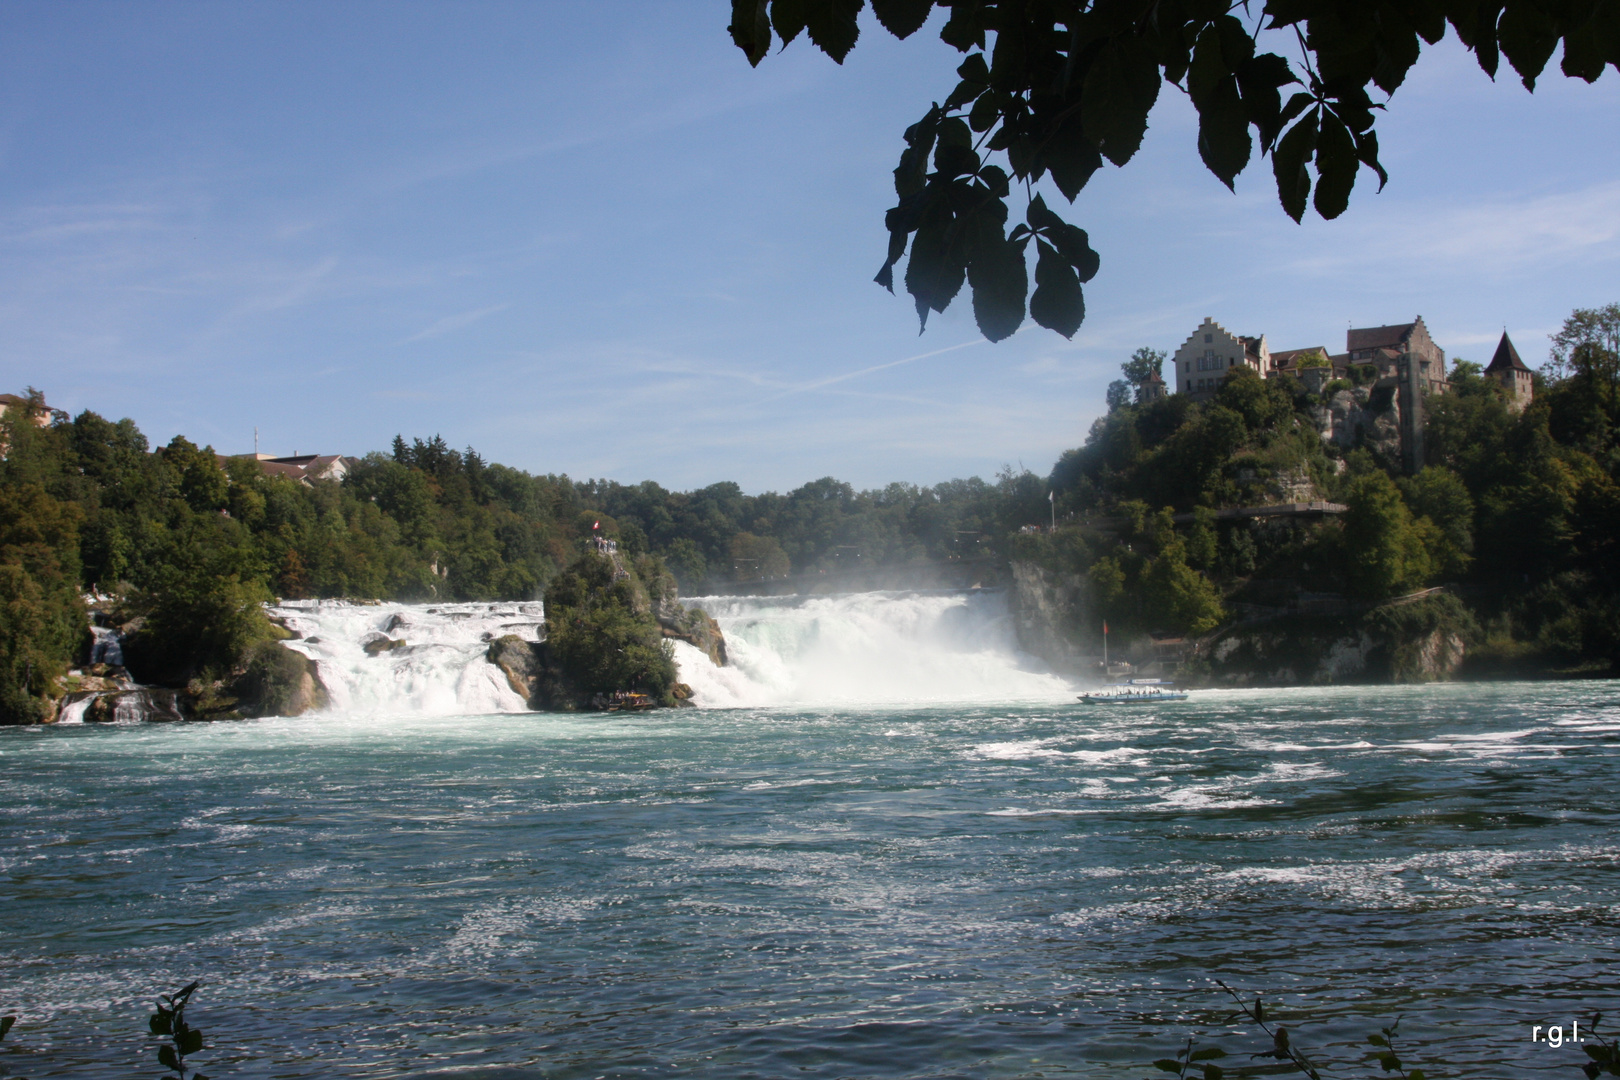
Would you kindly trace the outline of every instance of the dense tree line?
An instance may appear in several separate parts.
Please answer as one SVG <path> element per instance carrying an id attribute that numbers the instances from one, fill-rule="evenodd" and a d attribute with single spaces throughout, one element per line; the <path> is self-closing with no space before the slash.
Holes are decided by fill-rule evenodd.
<path id="1" fill-rule="evenodd" d="M 1554 341 L 1553 361 L 1535 379 L 1534 401 L 1520 412 L 1502 385 L 1465 360 L 1454 365 L 1449 393 L 1426 397 L 1425 465 L 1414 475 L 1403 475 L 1398 462 L 1372 445 L 1342 451 L 1320 437 L 1325 402 L 1288 376 L 1266 379 L 1240 370 L 1205 404 L 1178 395 L 1145 401 L 1117 387 L 1084 445 L 1061 456 L 1049 480 L 1070 528 L 1050 539 L 1022 539 L 1026 555 L 1087 575 L 1109 618 L 1135 628 L 1196 632 L 1214 625 L 1231 603 L 1272 601 L 1291 590 L 1333 594 L 1371 603 L 1440 583 L 1458 586 L 1483 653 L 1567 665 L 1620 659 L 1620 305 L 1574 312 Z M 1347 505 L 1343 518 L 1302 524 L 1217 520 L 1219 508 L 1280 502 L 1301 489 Z M 1124 370 L 1140 386 L 1150 373 L 1141 349 Z"/>
<path id="2" fill-rule="evenodd" d="M 180 436 L 155 450 L 132 421 L 48 412 L 41 395 L 32 392 L 28 408 L 11 408 L 0 420 L 0 714 L 23 722 L 39 716 L 56 680 L 89 646 L 84 593 L 112 596 L 131 631 L 124 644 L 132 672 L 143 681 L 176 685 L 229 672 L 271 632 L 261 608 L 271 597 L 482 600 L 538 598 L 556 575 L 578 558 L 591 532 L 616 538 L 627 556 L 660 556 L 689 593 L 760 579 L 840 570 L 854 552 L 866 568 L 999 553 L 1010 530 L 1045 513 L 1045 484 L 1031 473 L 1008 470 L 993 484 L 975 478 L 926 488 L 901 484 L 866 492 L 829 478 L 783 494 L 747 495 L 730 482 L 683 494 L 649 482 L 633 485 L 522 472 L 447 446 L 443 439 L 396 439 L 389 453 L 369 453 L 340 482 L 305 482 L 267 473 L 251 458 L 222 458 Z"/>

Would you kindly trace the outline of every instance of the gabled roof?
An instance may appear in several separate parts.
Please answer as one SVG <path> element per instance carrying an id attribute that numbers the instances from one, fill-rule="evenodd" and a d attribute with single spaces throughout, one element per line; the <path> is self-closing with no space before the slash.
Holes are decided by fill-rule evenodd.
<path id="1" fill-rule="evenodd" d="M 1304 348 L 1271 352 L 1272 365 L 1277 368 L 1292 366 L 1300 358 L 1313 354 L 1320 354 L 1324 361 L 1329 361 L 1329 354 L 1326 346 L 1318 346 Z"/>
<path id="2" fill-rule="evenodd" d="M 28 406 L 28 399 L 14 394 L 5 393 L 0 395 L 0 407 L 8 407 L 14 405 Z"/>
<path id="3" fill-rule="evenodd" d="M 1361 351 L 1382 348 L 1393 348 L 1400 349 L 1410 337 L 1418 324 L 1422 321 L 1420 316 L 1411 323 L 1390 325 L 1375 327 L 1350 329 L 1347 333 L 1347 351 L 1353 353 Z"/>
<path id="4" fill-rule="evenodd" d="M 1347 333 L 1347 351 L 1354 352 L 1389 347 L 1397 347 L 1412 333 L 1413 323 L 1368 328 L 1350 329 Z"/>
<path id="5" fill-rule="evenodd" d="M 1530 372 L 1530 370 L 1522 361 L 1506 332 L 1504 331 L 1492 360 L 1485 370 L 1486 374 L 1497 374 L 1508 371 L 1519 371 Z"/>

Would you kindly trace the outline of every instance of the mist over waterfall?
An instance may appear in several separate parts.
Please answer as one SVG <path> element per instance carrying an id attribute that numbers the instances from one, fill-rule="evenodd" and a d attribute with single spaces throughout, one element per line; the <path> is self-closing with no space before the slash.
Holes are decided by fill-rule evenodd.
<path id="1" fill-rule="evenodd" d="M 524 698 L 513 690 L 501 670 L 486 660 L 489 641 L 511 633 L 530 641 L 540 639 L 544 607 L 539 603 L 361 604 L 339 601 L 287 601 L 268 611 L 301 637 L 284 644 L 316 661 L 320 678 L 329 693 L 331 711 L 347 713 L 445 715 L 528 711 Z"/>
<path id="2" fill-rule="evenodd" d="M 824 596 L 756 597 L 702 597 L 687 601 L 711 613 L 725 634 L 730 664 L 718 670 L 692 646 L 676 643 L 681 678 L 694 688 L 696 703 L 710 707 L 774 705 L 778 704 L 955 702 L 1063 698 L 1070 693 L 1068 684 L 1018 649 L 1004 593 L 997 589 L 939 592 L 872 592 Z"/>

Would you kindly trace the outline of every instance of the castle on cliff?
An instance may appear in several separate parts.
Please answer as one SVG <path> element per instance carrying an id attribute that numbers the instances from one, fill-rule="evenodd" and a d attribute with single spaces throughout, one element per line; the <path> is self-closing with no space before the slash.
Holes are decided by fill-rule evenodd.
<path id="1" fill-rule="evenodd" d="M 1444 350 L 1434 342 L 1420 315 L 1410 323 L 1348 329 L 1344 352 L 1332 353 L 1322 345 L 1272 351 L 1265 335 L 1249 336 L 1234 334 L 1207 316 L 1172 357 L 1175 392 L 1201 402 L 1213 398 L 1223 382 L 1239 369 L 1249 369 L 1263 378 L 1295 377 L 1312 393 L 1325 396 L 1322 437 L 1347 448 L 1374 434 L 1392 446 L 1409 472 L 1423 465 L 1424 399 L 1429 396 L 1446 393 L 1450 387 Z M 1485 375 L 1502 383 L 1516 412 L 1526 407 L 1533 396 L 1532 377 L 1505 331 Z"/>

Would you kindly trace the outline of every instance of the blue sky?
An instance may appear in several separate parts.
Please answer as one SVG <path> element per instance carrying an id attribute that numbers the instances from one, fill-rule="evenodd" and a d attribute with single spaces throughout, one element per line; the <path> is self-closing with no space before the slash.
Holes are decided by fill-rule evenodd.
<path id="1" fill-rule="evenodd" d="M 842 69 L 801 41 L 752 70 L 727 38 L 727 3 L 134 3 L 3 0 L 0 28 L 0 390 L 38 385 L 56 407 L 133 417 L 157 444 L 180 432 L 226 453 L 251 451 L 255 425 L 266 452 L 363 452 L 432 433 L 522 469 L 690 487 L 731 479 L 750 491 L 785 490 L 827 474 L 864 486 L 991 474 L 1007 463 L 1045 473 L 1062 449 L 1081 444 L 1120 362 L 1139 344 L 1173 350 L 1206 315 L 1279 348 L 1342 344 L 1345 327 L 1424 319 L 1448 355 L 1486 361 L 1504 325 L 1533 366 L 1569 309 L 1620 300 L 1620 80 L 1612 70 L 1591 87 L 1550 72 L 1533 97 L 1507 72 L 1494 85 L 1452 41 L 1427 52 L 1379 125 L 1388 188 L 1364 170 L 1344 218 L 1293 225 L 1277 205 L 1268 162 L 1249 167 L 1232 195 L 1196 159 L 1194 115 L 1177 91 L 1162 93 L 1143 151 L 1124 169 L 1101 172 L 1065 216 L 1090 231 L 1103 268 L 1087 291 L 1089 318 L 1071 343 L 1032 325 L 998 346 L 980 341 L 964 301 L 918 333 L 910 303 L 871 284 L 887 241 L 881 225 L 903 128 L 952 87 L 959 57 L 929 30 L 899 43 L 871 23 Z"/>

